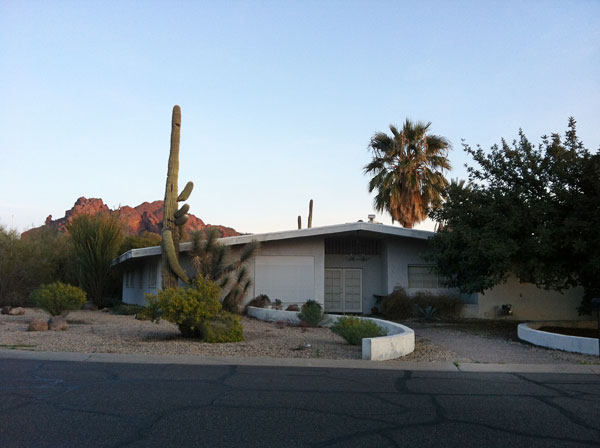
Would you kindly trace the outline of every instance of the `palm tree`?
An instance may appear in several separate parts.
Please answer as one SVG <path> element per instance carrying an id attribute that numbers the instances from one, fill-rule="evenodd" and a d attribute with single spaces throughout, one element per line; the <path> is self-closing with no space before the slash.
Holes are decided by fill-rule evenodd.
<path id="1" fill-rule="evenodd" d="M 259 242 L 253 241 L 241 247 L 239 257 L 232 257 L 229 246 L 225 246 L 218 241 L 218 230 L 214 228 L 208 228 L 195 232 L 191 235 L 192 246 L 192 261 L 196 274 L 216 283 L 222 289 L 222 306 L 227 311 L 237 313 L 241 312 L 241 303 L 251 283 L 247 270 L 244 265 L 254 256 L 259 246 Z"/>
<path id="2" fill-rule="evenodd" d="M 373 175 L 369 183 L 369 192 L 377 191 L 374 201 L 374 208 L 380 212 L 388 211 L 393 222 L 397 221 L 404 227 L 409 228 L 425 219 L 429 207 L 440 203 L 444 189 L 448 183 L 443 173 L 444 170 L 450 170 L 451 166 L 447 157 L 450 144 L 444 137 L 433 135 L 426 135 L 431 123 L 413 122 L 407 119 L 401 131 L 390 124 L 391 136 L 381 132 L 375 134 L 371 139 L 369 147 L 373 152 L 373 160 L 364 167 L 364 173 Z"/>

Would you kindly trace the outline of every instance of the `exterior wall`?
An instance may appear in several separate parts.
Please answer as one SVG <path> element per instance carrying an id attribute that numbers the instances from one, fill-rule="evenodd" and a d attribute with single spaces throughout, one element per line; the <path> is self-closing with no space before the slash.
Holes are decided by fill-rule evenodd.
<path id="1" fill-rule="evenodd" d="M 324 271 L 325 267 L 324 244 L 324 240 L 321 236 L 316 238 L 307 238 L 291 240 L 268 241 L 262 243 L 256 256 L 310 256 L 314 257 L 314 294 L 313 299 L 324 305 Z M 252 260 L 247 266 L 249 276 L 252 280 L 252 284 L 249 289 L 244 301 L 245 304 L 261 292 L 256 290 L 255 266 Z M 281 297 L 284 306 L 291 303 L 296 303 L 297 301 L 290 300 L 285 297 Z M 232 255 L 235 256 L 242 248 L 232 247 Z"/>
<path id="2" fill-rule="evenodd" d="M 503 316 L 501 309 L 502 304 L 512 304 L 513 315 L 504 317 L 508 319 L 525 320 L 575 320 L 587 318 L 578 315 L 576 307 L 580 304 L 583 293 L 583 288 L 575 288 L 567 290 L 562 293 L 538 288 L 532 284 L 519 282 L 515 276 L 510 276 L 506 283 L 498 285 L 478 296 L 479 302 L 479 318 L 497 318 Z"/>
<path id="3" fill-rule="evenodd" d="M 156 294 L 157 290 L 160 286 L 162 282 L 161 269 L 161 256 L 144 257 L 138 260 L 131 260 L 124 264 L 123 271 L 123 278 L 122 301 L 125 303 L 140 305 L 145 305 L 145 294 L 148 293 Z M 150 269 L 156 267 L 156 287 L 149 287 L 149 281 Z M 133 273 L 133 282 L 131 287 L 127 287 L 127 272 Z"/>
<path id="4" fill-rule="evenodd" d="M 324 269 L 340 269 L 349 268 L 362 270 L 362 310 L 363 314 L 370 314 L 372 306 L 375 306 L 375 299 L 374 295 L 382 295 L 386 293 L 386 289 L 383 279 L 383 274 L 384 264 L 382 255 L 371 255 L 365 256 L 366 260 L 351 260 L 349 256 L 345 255 L 328 255 L 325 255 L 325 262 Z"/>

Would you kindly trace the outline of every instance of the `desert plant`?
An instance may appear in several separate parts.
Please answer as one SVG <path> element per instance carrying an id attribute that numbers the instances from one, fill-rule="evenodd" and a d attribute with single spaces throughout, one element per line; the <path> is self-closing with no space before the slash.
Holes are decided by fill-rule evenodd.
<path id="1" fill-rule="evenodd" d="M 411 317 L 413 314 L 413 304 L 409 296 L 403 288 L 398 287 L 390 294 L 381 300 L 381 311 L 384 316 L 389 319 L 405 319 Z"/>
<path id="2" fill-rule="evenodd" d="M 174 105 L 172 115 L 172 125 L 167 177 L 165 189 L 162 237 L 162 258 L 163 262 L 162 281 L 163 289 L 178 287 L 178 278 L 187 283 L 191 280 L 179 262 L 179 243 L 183 235 L 185 225 L 189 217 L 187 213 L 189 205 L 185 204 L 178 210 L 178 202 L 187 200 L 193 189 L 193 182 L 188 182 L 183 190 L 178 195 L 179 149 L 180 144 L 181 110 L 179 106 Z"/>
<path id="3" fill-rule="evenodd" d="M 414 296 L 412 300 L 415 306 L 424 310 L 430 307 L 435 309 L 436 318 L 448 319 L 452 319 L 460 317 L 461 312 L 464 306 L 464 302 L 456 295 L 442 294 L 436 294 L 425 291 L 418 291 Z M 422 313 L 418 311 L 420 317 L 424 317 Z"/>
<path id="4" fill-rule="evenodd" d="M 223 311 L 214 318 L 205 320 L 202 321 L 199 326 L 199 333 L 201 334 L 204 341 L 210 343 L 220 343 L 239 342 L 244 340 L 243 332 L 243 328 L 240 321 L 240 316 Z"/>
<path id="5" fill-rule="evenodd" d="M 246 308 L 250 306 L 260 308 L 264 308 L 270 305 L 271 303 L 270 299 L 269 298 L 266 294 L 260 294 L 249 302 L 247 303 Z"/>
<path id="6" fill-rule="evenodd" d="M 91 300 L 100 308 L 105 305 L 105 293 L 115 278 L 115 272 L 111 267 L 111 262 L 118 254 L 122 239 L 122 231 L 118 216 L 105 214 L 96 215 L 77 215 L 67 228 L 70 233 L 76 259 L 80 283 L 89 295 Z"/>
<path id="7" fill-rule="evenodd" d="M 293 311 L 298 312 L 300 311 L 300 307 L 296 304 L 290 304 L 286 309 L 286 311 Z"/>
<path id="8" fill-rule="evenodd" d="M 133 304 L 129 304 L 121 302 L 116 302 L 110 312 L 111 314 L 118 315 L 135 315 L 143 311 L 145 307 L 139 305 Z"/>
<path id="9" fill-rule="evenodd" d="M 31 300 L 35 306 L 42 309 L 47 312 L 52 316 L 65 316 L 71 311 L 80 309 L 87 301 L 85 292 L 79 288 L 71 285 L 60 282 L 54 282 L 54 283 L 41 286 L 31 293 Z"/>
<path id="10" fill-rule="evenodd" d="M 416 305 L 415 306 L 417 311 L 420 318 L 424 320 L 429 322 L 435 320 L 439 320 L 439 317 L 437 317 L 437 309 L 431 305 L 425 306 L 427 307 L 423 307 Z"/>
<path id="11" fill-rule="evenodd" d="M 388 331 L 387 329 L 380 327 L 374 322 L 370 320 L 365 320 L 350 316 L 342 316 L 329 328 L 335 333 L 343 337 L 350 345 L 357 345 L 361 344 L 363 338 L 369 338 L 383 336 L 387 335 Z"/>
<path id="12" fill-rule="evenodd" d="M 219 300 L 220 290 L 216 283 L 199 276 L 186 288 L 170 288 L 159 291 L 157 295 L 147 294 L 146 299 L 148 306 L 142 313 L 137 313 L 142 317 L 148 317 L 157 322 L 162 318 L 178 326 L 181 333 L 184 337 L 201 339 L 207 342 L 229 342 L 243 340 L 243 334 L 239 318 L 223 311 Z"/>
<path id="13" fill-rule="evenodd" d="M 279 299 L 275 299 L 274 304 L 273 302 L 272 308 L 276 310 L 281 310 L 282 308 L 282 301 Z"/>
<path id="14" fill-rule="evenodd" d="M 192 248 L 191 252 L 192 262 L 197 276 L 201 276 L 216 283 L 221 288 L 222 304 L 226 311 L 237 313 L 241 312 L 241 303 L 251 283 L 245 265 L 254 255 L 259 246 L 258 242 L 254 241 L 244 245 L 241 249 L 239 257 L 232 257 L 230 248 L 218 242 L 218 230 L 214 228 L 209 228 L 192 234 Z"/>
<path id="15" fill-rule="evenodd" d="M 299 313 L 298 312 L 298 317 L 301 321 L 306 323 L 311 326 L 318 326 L 322 321 L 324 317 L 322 305 L 318 302 L 314 300 L 309 300 L 303 304 Z"/>

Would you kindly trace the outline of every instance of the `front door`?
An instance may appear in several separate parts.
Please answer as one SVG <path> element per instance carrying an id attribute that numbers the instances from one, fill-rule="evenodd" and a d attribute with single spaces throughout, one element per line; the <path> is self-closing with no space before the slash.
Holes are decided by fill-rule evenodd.
<path id="1" fill-rule="evenodd" d="M 352 313 L 362 313 L 362 269 L 325 269 L 325 311 L 329 312 Z"/>

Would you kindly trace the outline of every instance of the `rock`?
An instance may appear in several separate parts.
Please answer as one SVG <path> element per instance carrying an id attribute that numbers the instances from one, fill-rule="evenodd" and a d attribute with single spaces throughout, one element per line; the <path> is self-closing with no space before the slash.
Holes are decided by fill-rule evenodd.
<path id="1" fill-rule="evenodd" d="M 21 307 L 14 307 L 16 308 L 11 308 L 8 313 L 10 315 L 24 315 L 25 313 L 25 309 Z"/>
<path id="2" fill-rule="evenodd" d="M 37 318 L 32 320 L 28 327 L 28 331 L 45 331 L 49 329 L 48 324 L 46 320 L 42 318 Z"/>
<path id="3" fill-rule="evenodd" d="M 7 315 L 8 315 L 10 311 L 13 308 L 10 306 L 5 306 L 1 308 L 0 313 L 0 314 Z"/>
<path id="4" fill-rule="evenodd" d="M 47 328 L 52 331 L 63 331 L 68 329 L 68 326 L 66 320 L 63 316 L 54 316 L 49 319 L 47 324 Z"/>
<path id="5" fill-rule="evenodd" d="M 40 233 L 44 228 L 59 232 L 66 232 L 68 226 L 76 216 L 83 214 L 89 215 L 106 214 L 117 214 L 126 235 L 141 235 L 145 232 L 160 234 L 162 229 L 163 211 L 163 201 L 145 202 L 135 207 L 122 206 L 115 210 L 111 210 L 100 198 L 93 198 L 79 197 L 71 209 L 65 211 L 65 216 L 57 219 L 52 219 L 52 215 L 47 216 L 44 226 L 28 230 L 22 233 L 21 237 L 25 239 Z M 203 229 L 207 227 L 213 227 L 217 229 L 222 237 L 235 236 L 240 235 L 235 229 L 223 226 L 206 224 L 203 220 L 190 213 L 186 228 L 187 232 Z"/>

